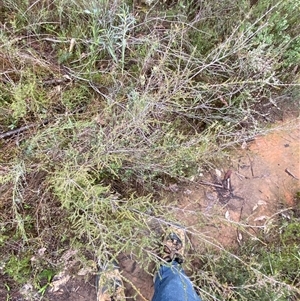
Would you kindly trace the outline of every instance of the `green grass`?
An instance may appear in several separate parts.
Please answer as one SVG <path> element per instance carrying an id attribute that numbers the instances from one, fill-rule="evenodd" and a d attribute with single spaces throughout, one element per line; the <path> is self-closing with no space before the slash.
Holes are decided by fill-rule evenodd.
<path id="1" fill-rule="evenodd" d="M 254 300 L 258 298 L 261 300 L 288 300 L 286 299 L 297 300 L 299 297 L 299 290 L 297 293 L 293 292 L 293 286 L 299 286 L 299 270 L 300 266 L 299 249 L 297 233 L 299 229 L 299 217 L 288 221 L 281 219 L 276 222 L 276 226 L 272 229 L 267 238 L 263 236 L 259 237 L 261 241 L 255 240 L 246 242 L 239 250 L 233 252 L 239 257 L 228 256 L 228 254 L 223 254 L 214 261 L 207 260 L 202 268 L 207 276 L 207 279 L 204 277 L 199 278 L 200 285 L 205 288 L 210 287 L 208 291 L 216 297 L 221 299 L 224 298 L 224 294 L 227 290 L 226 300 Z M 215 287 L 211 284 L 212 280 L 208 275 L 211 273 L 218 279 L 219 287 Z"/>
<path id="2" fill-rule="evenodd" d="M 0 178 L 2 197 L 0 201 L 1 216 L 0 249 L 7 255 L 3 257 L 4 273 L 14 280 L 17 286 L 31 280 L 43 294 L 57 268 L 55 263 L 64 250 L 74 246 L 103 262 L 121 252 L 136 254 L 139 263 L 146 268 L 150 262 L 157 262 L 153 248 L 160 239 L 157 224 L 166 225 L 177 221 L 171 213 L 166 214 L 166 203 L 162 199 L 163 191 L 171 183 L 185 183 L 224 158 L 229 147 L 248 140 L 264 130 L 264 122 L 269 119 L 269 108 L 280 104 L 281 99 L 294 103 L 299 90 L 299 27 L 296 16 L 300 6 L 300 1 L 260 1 L 257 6 L 250 8 L 248 1 L 210 1 L 195 6 L 195 1 L 179 1 L 173 5 L 159 1 L 153 6 L 142 5 L 136 6 L 133 1 L 66 1 L 62 0 L 29 2 L 4 0 L 2 10 L 0 33 L 0 131 L 4 132 L 28 125 L 36 125 L 13 139 L 13 147 L 6 141 L 0 141 Z M 281 273 L 274 288 L 273 275 L 266 263 L 266 254 L 262 251 L 250 260 L 249 253 L 237 254 L 242 262 L 223 249 L 224 254 L 211 266 L 215 258 L 205 258 L 209 279 L 219 278 L 216 292 L 208 279 L 201 283 L 202 290 L 208 292 L 206 300 L 254 300 L 264 298 L 263 293 L 282 289 L 283 299 L 286 287 L 292 293 L 300 289 L 290 279 L 290 271 L 286 272 L 287 258 L 274 252 L 275 268 Z M 49 250 L 46 267 L 40 262 L 34 267 L 29 264 L 30 257 L 43 247 Z M 242 271 L 234 283 L 229 283 L 231 268 L 240 266 Z M 254 293 L 250 278 L 261 281 L 262 292 Z M 19 247 L 14 255 L 7 250 L 16 243 Z M 266 265 L 259 268 L 255 266 L 260 259 Z"/>

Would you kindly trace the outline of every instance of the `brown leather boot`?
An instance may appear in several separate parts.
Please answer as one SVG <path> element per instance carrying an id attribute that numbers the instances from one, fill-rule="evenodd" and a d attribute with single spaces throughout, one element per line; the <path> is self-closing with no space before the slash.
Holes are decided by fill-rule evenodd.
<path id="1" fill-rule="evenodd" d="M 183 229 L 172 226 L 167 230 L 163 243 L 163 249 L 161 257 L 167 262 L 176 261 L 181 264 L 184 260 L 185 240 L 185 233 Z"/>

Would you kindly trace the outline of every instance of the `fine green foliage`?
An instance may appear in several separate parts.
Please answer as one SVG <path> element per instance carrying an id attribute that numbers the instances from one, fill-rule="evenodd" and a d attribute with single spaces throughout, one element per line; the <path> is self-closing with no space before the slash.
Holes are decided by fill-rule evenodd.
<path id="1" fill-rule="evenodd" d="M 26 282 L 31 272 L 30 263 L 30 259 L 27 255 L 23 254 L 19 257 L 15 256 L 10 256 L 10 258 L 5 267 L 5 272 L 11 277 L 18 283 L 22 284 Z"/>
<path id="2" fill-rule="evenodd" d="M 169 204 L 162 198 L 171 183 L 188 183 L 213 165 L 216 160 L 224 159 L 230 147 L 250 140 L 257 134 L 263 132 L 266 121 L 274 121 L 272 110 L 284 102 L 292 106 L 299 99 L 300 31 L 296 13 L 300 6 L 299 0 L 271 1 L 261 0 L 251 8 L 248 1 L 159 1 L 83 0 L 23 1 L 3 0 L 0 19 L 0 131 L 7 134 L 9 139 L 0 141 L 0 177 L 1 191 L 0 249 L 4 255 L 0 270 L 18 285 L 31 281 L 42 296 L 45 292 L 58 266 L 57 261 L 66 249 L 73 248 L 79 251 L 82 261 L 96 257 L 99 265 L 116 258 L 121 253 L 131 254 L 145 270 L 152 264 L 159 264 L 154 248 L 160 243 L 162 227 L 178 223 Z M 208 300 L 267 300 L 267 293 L 270 301 L 281 290 L 279 299 L 294 296 L 299 289 L 297 270 L 299 254 L 291 234 L 298 229 L 295 221 L 279 226 L 281 233 L 266 250 L 257 244 L 251 245 L 253 255 L 247 250 L 226 250 L 198 259 L 203 262 L 206 275 L 202 280 L 195 275 L 194 279 Z M 215 242 L 206 241 L 207 245 L 215 251 Z M 203 239 L 202 233 L 193 233 L 199 239 Z M 7 250 L 16 245 L 13 253 Z M 10 130 L 18 130 L 10 135 Z"/>

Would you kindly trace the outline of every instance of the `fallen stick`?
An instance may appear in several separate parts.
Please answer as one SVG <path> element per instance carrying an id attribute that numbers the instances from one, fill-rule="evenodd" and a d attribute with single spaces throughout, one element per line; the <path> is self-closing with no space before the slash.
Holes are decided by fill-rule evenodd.
<path id="1" fill-rule="evenodd" d="M 30 129 L 31 128 L 38 126 L 38 127 L 46 124 L 50 121 L 48 120 L 44 120 L 41 124 L 37 125 L 35 124 L 31 124 L 12 130 L 10 130 L 6 132 L 0 134 L 0 139 L 3 139 L 8 138 L 14 135 L 19 134 Z"/>
<path id="2" fill-rule="evenodd" d="M 10 137 L 16 134 L 22 133 L 23 132 L 35 126 L 34 124 L 30 124 L 30 125 L 25 126 L 12 130 L 5 132 L 0 134 L 0 139 L 2 139 Z"/>
<path id="3" fill-rule="evenodd" d="M 292 177 L 297 180 L 299 180 L 299 178 L 298 178 L 293 174 L 292 174 L 286 167 L 285 172 Z"/>
<path id="4" fill-rule="evenodd" d="M 199 181 L 196 183 L 204 185 L 211 186 L 219 188 L 223 188 L 224 189 L 223 185 L 216 184 L 204 181 Z"/>

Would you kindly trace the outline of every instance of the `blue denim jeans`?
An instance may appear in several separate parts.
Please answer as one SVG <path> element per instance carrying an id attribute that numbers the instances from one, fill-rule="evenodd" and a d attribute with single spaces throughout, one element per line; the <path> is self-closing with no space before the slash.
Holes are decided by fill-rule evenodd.
<path id="1" fill-rule="evenodd" d="M 151 301 L 201 301 L 201 299 L 196 293 L 191 282 L 181 267 L 178 263 L 174 261 L 169 267 L 165 265 L 161 266 L 156 277 L 154 285 L 154 295 Z"/>

